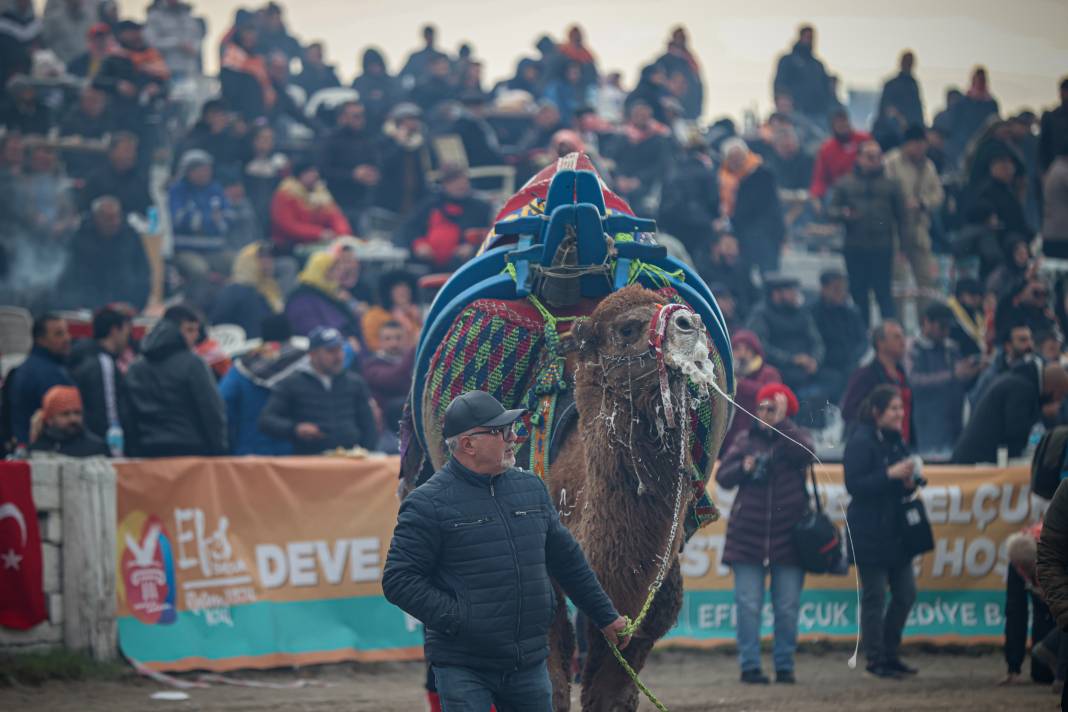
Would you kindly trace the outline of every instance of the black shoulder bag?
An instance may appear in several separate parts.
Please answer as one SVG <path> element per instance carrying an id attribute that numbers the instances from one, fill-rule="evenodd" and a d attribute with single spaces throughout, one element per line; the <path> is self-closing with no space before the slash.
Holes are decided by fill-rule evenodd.
<path id="1" fill-rule="evenodd" d="M 815 501 L 815 510 L 810 509 L 795 526 L 793 530 L 793 538 L 802 567 L 807 572 L 816 574 L 841 573 L 844 554 L 840 532 L 823 509 L 816 482 L 814 467 L 809 465 L 809 474 L 812 487 L 812 494 Z"/>

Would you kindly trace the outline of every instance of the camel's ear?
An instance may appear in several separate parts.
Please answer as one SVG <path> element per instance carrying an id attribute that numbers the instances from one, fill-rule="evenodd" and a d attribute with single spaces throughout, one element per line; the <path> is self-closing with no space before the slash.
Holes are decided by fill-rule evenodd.
<path id="1" fill-rule="evenodd" d="M 561 341 L 561 347 L 566 352 L 576 351 L 583 352 L 587 352 L 596 350 L 596 331 L 593 323 L 588 317 L 582 317 L 574 321 L 569 332 Z"/>

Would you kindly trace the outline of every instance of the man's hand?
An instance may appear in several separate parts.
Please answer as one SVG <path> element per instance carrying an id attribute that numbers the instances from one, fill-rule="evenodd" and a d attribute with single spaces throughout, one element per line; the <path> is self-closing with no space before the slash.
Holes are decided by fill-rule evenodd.
<path id="1" fill-rule="evenodd" d="M 610 643 L 622 650 L 626 648 L 630 640 L 630 636 L 620 637 L 620 634 L 627 625 L 626 619 L 620 616 L 610 624 L 601 630 Z"/>
<path id="2" fill-rule="evenodd" d="M 298 438 L 302 440 L 315 440 L 322 439 L 324 435 L 315 423 L 299 423 L 296 427 L 295 431 Z"/>
<path id="3" fill-rule="evenodd" d="M 756 459 L 753 455 L 748 455 L 743 458 L 742 468 L 745 473 L 752 473 L 755 468 L 756 464 Z"/>

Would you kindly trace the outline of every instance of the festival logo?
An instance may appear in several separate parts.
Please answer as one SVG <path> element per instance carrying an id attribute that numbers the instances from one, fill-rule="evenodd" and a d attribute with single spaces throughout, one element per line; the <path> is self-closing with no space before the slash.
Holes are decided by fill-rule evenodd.
<path id="1" fill-rule="evenodd" d="M 119 565 L 118 588 L 120 600 L 124 600 L 129 611 L 140 621 L 147 624 L 172 624 L 176 619 L 175 599 L 176 595 L 174 564 L 171 541 L 160 519 L 155 515 L 146 516 L 143 512 L 136 511 L 129 514 L 118 527 Z"/>
<path id="2" fill-rule="evenodd" d="M 232 605 L 256 602 L 253 578 L 245 561 L 236 555 L 230 541 L 229 518 L 223 514 L 217 519 L 214 529 L 210 529 L 203 510 L 199 508 L 180 508 L 174 510 L 174 517 L 178 558 L 177 565 L 182 575 L 183 607 L 204 619 L 209 626 L 225 625 L 233 628 Z"/>

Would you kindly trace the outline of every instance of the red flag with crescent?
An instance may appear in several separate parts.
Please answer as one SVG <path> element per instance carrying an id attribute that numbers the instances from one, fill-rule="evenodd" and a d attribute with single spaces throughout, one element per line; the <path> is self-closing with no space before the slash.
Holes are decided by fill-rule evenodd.
<path id="1" fill-rule="evenodd" d="M 47 619 L 42 570 L 42 546 L 35 507 L 32 496 L 31 466 L 25 462 L 0 462 L 0 625 L 16 629 L 28 629 Z"/>

